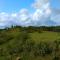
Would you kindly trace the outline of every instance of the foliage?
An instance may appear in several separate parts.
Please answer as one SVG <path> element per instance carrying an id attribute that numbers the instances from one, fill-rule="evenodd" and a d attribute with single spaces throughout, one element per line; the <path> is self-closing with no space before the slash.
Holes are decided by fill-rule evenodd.
<path id="1" fill-rule="evenodd" d="M 20 60 L 60 60 L 60 27 L 59 26 L 55 27 L 47 27 L 43 26 L 39 27 L 31 27 L 33 26 L 25 27 L 17 26 L 13 27 L 13 26 L 10 28 L 0 29 L 0 60 L 16 60 L 17 57 L 21 57 L 22 59 Z"/>

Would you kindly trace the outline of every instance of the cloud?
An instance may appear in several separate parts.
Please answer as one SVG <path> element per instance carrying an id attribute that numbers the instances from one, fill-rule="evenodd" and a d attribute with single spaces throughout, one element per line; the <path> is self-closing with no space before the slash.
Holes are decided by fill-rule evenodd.
<path id="1" fill-rule="evenodd" d="M 30 15 L 27 9 L 21 9 L 19 12 L 15 13 L 7 14 L 9 13 L 1 12 L 0 15 L 0 27 L 5 28 L 5 27 L 9 27 L 13 25 L 17 25 L 26 26 L 30 25 L 31 21 L 30 23 L 31 19 Z"/>
<path id="2" fill-rule="evenodd" d="M 53 9 L 52 7 L 52 13 L 50 19 L 55 22 L 56 22 L 57 25 L 60 25 L 60 9 Z"/>
<path id="3" fill-rule="evenodd" d="M 1 13 L 0 14 L 0 26 L 2 27 L 4 27 L 7 26 L 5 27 L 10 26 L 11 19 L 10 21 L 9 16 L 9 14 L 3 12 Z"/>
<path id="4" fill-rule="evenodd" d="M 29 11 L 26 9 L 21 9 L 17 15 L 17 25 L 25 26 L 29 26 L 31 22 L 31 17 Z M 18 22 L 19 22 L 19 23 L 18 24 Z"/>
<path id="5" fill-rule="evenodd" d="M 58 9 L 53 9 L 51 8 L 49 0 L 35 0 L 35 1 L 32 5 L 32 7 L 36 10 L 32 13 L 31 13 L 27 10 L 29 9 L 24 8 L 20 10 L 20 11 L 15 13 L 11 13 L 9 14 L 5 12 L 1 12 L 0 15 L 0 28 L 11 27 L 13 25 L 26 26 L 35 26 L 48 25 L 48 26 L 55 25 L 59 25 L 60 23 L 60 10 Z"/>
<path id="6" fill-rule="evenodd" d="M 35 20 L 35 24 L 37 24 L 37 26 L 39 22 L 40 24 L 38 25 L 46 25 L 45 22 L 48 18 L 50 18 L 51 13 L 51 9 L 49 0 L 35 0 L 35 1 L 32 5 L 33 8 L 35 8 L 35 13 L 34 11 L 33 15 L 32 19 L 33 18 L 32 20 Z"/>
<path id="7" fill-rule="evenodd" d="M 35 0 L 35 1 L 32 5 L 32 7 L 36 8 L 37 9 L 43 8 L 41 7 L 43 6 L 49 2 L 48 0 Z"/>
<path id="8" fill-rule="evenodd" d="M 58 24 L 56 25 L 60 25 L 60 14 L 58 15 L 54 15 L 51 17 L 51 21 L 52 20 Z"/>
<path id="9" fill-rule="evenodd" d="M 43 25 L 50 25 L 48 26 L 55 25 L 60 25 L 60 9 L 56 9 L 52 8 L 51 9 L 50 2 L 49 0 L 35 0 L 35 1 L 32 5 L 33 9 L 34 7 L 36 11 L 35 11 L 33 15 L 33 19 L 31 20 L 35 20 L 35 25 L 36 23 L 38 27 L 39 24 L 40 26 Z"/>

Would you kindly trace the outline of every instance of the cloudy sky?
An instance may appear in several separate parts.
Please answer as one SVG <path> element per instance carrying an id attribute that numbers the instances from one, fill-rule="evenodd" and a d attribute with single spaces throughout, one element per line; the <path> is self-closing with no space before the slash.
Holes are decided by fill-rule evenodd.
<path id="1" fill-rule="evenodd" d="M 13 25 L 28 26 L 54 26 L 52 25 L 56 26 L 54 25 L 60 25 L 60 0 L 0 0 L 0 28 L 2 28 L 9 27 Z"/>

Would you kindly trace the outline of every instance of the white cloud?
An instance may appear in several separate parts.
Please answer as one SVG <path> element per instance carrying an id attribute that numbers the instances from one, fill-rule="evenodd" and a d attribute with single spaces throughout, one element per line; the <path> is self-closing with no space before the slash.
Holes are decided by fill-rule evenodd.
<path id="1" fill-rule="evenodd" d="M 17 15 L 17 24 L 20 25 L 25 26 L 29 26 L 31 22 L 31 18 L 30 14 L 27 9 L 21 9 L 19 13 Z M 19 23 L 18 24 L 18 22 L 19 22 Z"/>
<path id="2" fill-rule="evenodd" d="M 13 17 L 17 17 L 17 14 L 16 13 L 12 13 L 11 16 Z"/>
<path id="3" fill-rule="evenodd" d="M 0 26 L 4 26 L 2 27 L 6 26 L 6 27 L 10 25 L 9 14 L 3 12 L 1 13 L 0 14 Z"/>
<path id="4" fill-rule="evenodd" d="M 38 21 L 40 20 L 42 15 L 44 14 L 42 13 L 44 12 L 40 11 L 40 9 L 37 9 L 34 13 L 32 17 L 33 19 L 31 20 Z"/>
<path id="5" fill-rule="evenodd" d="M 34 0 L 36 1 L 32 4 L 33 8 L 35 8 L 36 11 L 33 13 L 33 18 L 32 16 L 33 19 L 31 20 L 34 20 L 35 24 L 39 25 L 37 24 L 40 23 L 40 25 L 45 25 L 45 21 L 49 18 L 50 18 L 51 12 L 50 4 L 49 0 Z"/>
<path id="6" fill-rule="evenodd" d="M 26 9 L 24 8 L 24 9 L 22 9 L 19 12 L 16 12 L 16 13 L 10 13 L 10 14 L 3 12 L 0 13 L 0 28 L 9 27 L 13 25 L 30 26 L 30 25 L 36 26 L 36 25 L 39 26 L 39 25 L 47 25 L 48 24 L 49 25 L 53 24 L 54 21 L 55 23 L 60 24 L 60 13 L 59 12 L 60 12 L 60 10 L 58 10 L 58 12 L 56 12 L 57 11 L 57 9 L 56 10 L 55 9 L 53 10 L 51 9 L 49 0 L 35 0 L 35 2 L 32 4 L 33 8 L 35 8 L 35 12 L 34 13 L 29 13 L 28 9 Z M 53 11 L 56 11 L 53 13 Z M 55 16 L 55 15 L 57 15 Z M 49 22 L 47 23 L 47 22 Z M 52 23 L 50 24 L 50 23 Z M 50 20 L 51 19 L 51 20 Z M 48 23 L 49 23 L 49 24 Z"/>
<path id="7" fill-rule="evenodd" d="M 48 0 L 34 0 L 36 1 L 32 4 L 33 8 L 35 8 L 36 11 L 34 12 L 33 17 L 33 21 L 34 19 L 37 25 L 39 24 L 40 25 L 48 25 L 46 24 L 50 25 L 60 25 L 60 10 L 58 9 L 52 9 L 50 5 L 50 1 Z M 47 22 L 48 20 L 49 24 Z M 54 16 L 52 16 L 53 14 Z M 55 16 L 55 15 L 56 15 L 57 16 Z M 52 19 L 51 20 L 51 18 L 52 18 Z M 55 24 L 55 23 L 56 23 L 57 24 Z"/>
<path id="8" fill-rule="evenodd" d="M 35 0 L 35 2 L 31 5 L 35 8 L 38 9 L 43 8 L 41 7 L 45 5 L 50 2 L 49 1 L 49 0 Z"/>
<path id="9" fill-rule="evenodd" d="M 19 15 L 18 15 L 20 19 L 20 21 L 24 22 L 28 21 L 29 17 L 30 17 L 29 14 L 28 10 L 26 9 L 22 9 L 19 13 Z"/>
<path id="10" fill-rule="evenodd" d="M 51 21 L 52 20 L 58 24 L 56 25 L 60 25 L 60 13 L 59 15 L 55 15 L 51 17 Z"/>

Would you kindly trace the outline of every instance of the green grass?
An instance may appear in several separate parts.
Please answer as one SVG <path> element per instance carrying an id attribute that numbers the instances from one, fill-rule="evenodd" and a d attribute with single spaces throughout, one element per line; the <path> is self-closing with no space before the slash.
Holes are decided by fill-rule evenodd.
<path id="1" fill-rule="evenodd" d="M 11 58 L 11 57 L 8 53 L 9 51 L 8 50 L 9 46 L 13 48 L 17 46 L 17 44 L 18 46 L 20 42 L 17 38 L 21 36 L 21 32 L 18 30 L 12 31 L 14 30 L 10 31 L 7 31 L 2 33 L 2 34 L 7 33 L 8 38 L 9 37 L 10 37 L 14 38 L 1 45 L 0 44 L 0 48 L 3 48 L 4 50 L 4 56 L 0 56 L 0 60 L 10 60 L 7 58 Z M 36 32 L 30 33 L 29 34 L 30 39 L 36 42 L 37 43 L 42 42 L 40 41 L 48 42 L 53 41 L 59 39 L 60 39 L 60 33 L 54 32 L 44 31 L 41 33 Z M 49 59 L 46 57 L 43 58 L 39 56 L 38 57 L 34 57 L 32 53 L 31 55 L 28 53 L 22 53 L 27 55 L 25 55 L 23 60 L 47 60 L 51 60 L 51 56 L 47 56 L 49 57 Z M 13 59 L 11 60 L 15 60 L 17 58 L 14 56 L 12 56 Z M 5 38 L 5 37 L 4 36 L 4 38 Z M 26 58 L 27 59 L 25 59 L 25 58 Z"/>
<path id="2" fill-rule="evenodd" d="M 30 33 L 30 35 L 31 39 L 38 43 L 38 42 L 42 41 L 46 41 L 44 42 L 49 41 L 53 41 L 59 39 L 60 39 L 60 33 L 55 32 L 51 32 L 45 31 L 41 33 L 36 32 L 32 33 Z"/>

